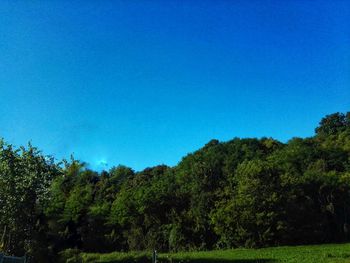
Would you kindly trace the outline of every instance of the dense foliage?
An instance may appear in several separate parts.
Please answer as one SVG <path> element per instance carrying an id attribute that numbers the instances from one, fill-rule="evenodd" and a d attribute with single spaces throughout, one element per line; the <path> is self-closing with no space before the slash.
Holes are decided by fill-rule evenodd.
<path id="1" fill-rule="evenodd" d="M 17 149 L 2 142 L 0 146 L 0 225 L 1 249 L 12 254 L 28 253 L 36 258 L 38 262 L 44 262 L 67 249 L 89 252 L 136 251 L 156 248 L 161 251 L 201 250 L 217 248 L 248 247 L 349 241 L 350 234 L 350 114 L 335 113 L 322 119 L 312 138 L 293 138 L 285 144 L 271 138 L 251 139 L 234 139 L 227 142 L 211 141 L 197 151 L 188 155 L 174 168 L 162 165 L 135 172 L 130 168 L 121 165 L 99 173 L 86 168 L 84 164 L 75 160 L 55 164 L 51 158 L 44 157 L 33 147 Z"/>

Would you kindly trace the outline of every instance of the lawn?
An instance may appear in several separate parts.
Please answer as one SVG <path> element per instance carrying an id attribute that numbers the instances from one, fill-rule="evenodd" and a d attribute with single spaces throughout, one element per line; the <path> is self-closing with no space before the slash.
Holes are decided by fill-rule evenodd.
<path id="1" fill-rule="evenodd" d="M 304 246 L 282 247 L 278 247 L 258 249 L 244 249 L 222 250 L 199 252 L 191 252 L 173 253 L 159 254 L 158 259 L 158 263 L 245 263 L 276 263 L 280 262 L 291 263 L 344 263 L 350 263 L 350 244 L 328 244 L 326 245 L 314 245 Z M 119 262 L 130 263 L 142 263 L 151 262 L 151 253 L 142 252 L 124 253 L 114 252 L 116 253 L 104 254 L 83 253 L 79 255 L 83 262 L 104 262 L 115 263 Z"/>

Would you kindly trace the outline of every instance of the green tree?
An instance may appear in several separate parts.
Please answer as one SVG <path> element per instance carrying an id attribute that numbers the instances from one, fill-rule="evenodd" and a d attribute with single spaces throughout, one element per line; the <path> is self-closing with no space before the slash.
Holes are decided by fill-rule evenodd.
<path id="1" fill-rule="evenodd" d="M 320 122 L 319 127 L 317 127 L 315 131 L 319 135 L 330 135 L 335 134 L 344 130 L 350 127 L 350 112 L 349 112 L 345 114 L 341 113 L 337 112 L 339 113 L 335 113 L 325 116 Z"/>
<path id="2" fill-rule="evenodd" d="M 0 215 L 1 249 L 11 254 L 21 255 L 25 253 L 32 255 L 40 248 L 39 240 L 35 238 L 40 236 L 40 225 L 43 212 L 43 207 L 49 202 L 49 190 L 52 180 L 60 173 L 60 169 L 55 164 L 53 158 L 44 156 L 34 147 L 29 144 L 28 148 L 21 147 L 19 149 L 0 141 Z"/>

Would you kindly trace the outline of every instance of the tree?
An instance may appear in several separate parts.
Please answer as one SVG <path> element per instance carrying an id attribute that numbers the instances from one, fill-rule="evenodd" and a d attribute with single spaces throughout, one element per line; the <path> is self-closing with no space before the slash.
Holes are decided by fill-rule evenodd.
<path id="1" fill-rule="evenodd" d="M 53 158 L 44 156 L 34 147 L 29 144 L 27 149 L 23 147 L 18 149 L 0 140 L 0 216 L 1 248 L 8 253 L 19 255 L 26 253 L 33 255 L 38 248 L 38 242 L 35 238 L 40 230 L 40 225 L 43 212 L 43 207 L 49 202 L 49 190 L 52 180 L 60 173 L 60 169 L 54 162 Z"/>
<path id="2" fill-rule="evenodd" d="M 235 179 L 236 183 L 236 187 L 234 191 L 234 196 L 231 215 L 234 220 L 230 222 L 233 233 L 233 243 L 237 246 L 257 247 L 275 244 L 285 227 L 283 220 L 284 213 L 283 208 L 283 196 L 280 177 L 278 169 L 268 162 L 259 160 L 253 160 L 251 161 L 245 161 L 238 166 Z M 229 224 L 224 228 L 230 229 Z"/>
<path id="3" fill-rule="evenodd" d="M 337 133 L 345 130 L 345 129 L 350 127 L 350 112 L 349 112 L 345 114 L 341 113 L 337 113 L 331 114 L 324 117 L 320 122 L 319 127 L 317 127 L 315 131 L 319 135 L 333 135 Z"/>

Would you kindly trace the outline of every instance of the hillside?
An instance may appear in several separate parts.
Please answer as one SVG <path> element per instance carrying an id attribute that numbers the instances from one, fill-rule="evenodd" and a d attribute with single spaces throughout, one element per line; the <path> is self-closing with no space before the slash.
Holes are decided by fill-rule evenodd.
<path id="1" fill-rule="evenodd" d="M 2 141 L 0 151 L 0 230 L 1 241 L 0 249 L 9 254 L 22 255 L 26 252 L 40 262 L 53 261 L 61 251 L 72 248 L 85 252 L 103 253 L 117 251 L 136 251 L 156 249 L 163 252 L 168 252 L 234 248 L 238 247 L 255 248 L 271 246 L 340 242 L 349 242 L 350 203 L 350 113 L 336 113 L 327 116 L 321 120 L 314 136 L 309 138 L 293 138 L 286 143 L 282 143 L 272 138 L 238 138 L 225 142 L 213 140 L 197 151 L 186 156 L 174 167 L 160 165 L 137 172 L 126 166 L 117 166 L 108 171 L 98 172 L 86 168 L 83 162 L 74 160 L 57 163 L 51 158 L 43 156 L 40 151 L 30 145 L 18 149 Z"/>

